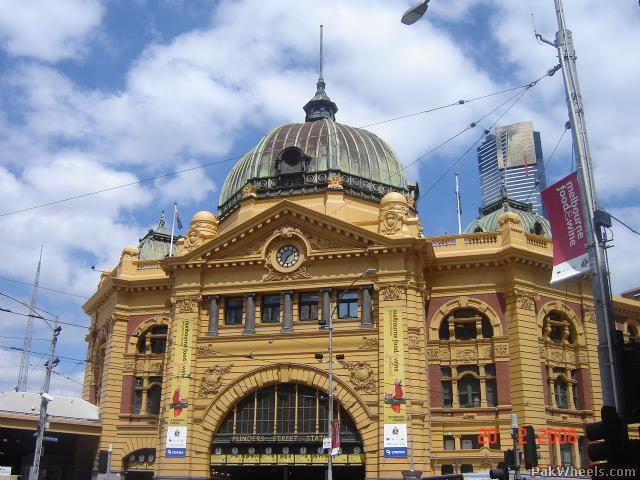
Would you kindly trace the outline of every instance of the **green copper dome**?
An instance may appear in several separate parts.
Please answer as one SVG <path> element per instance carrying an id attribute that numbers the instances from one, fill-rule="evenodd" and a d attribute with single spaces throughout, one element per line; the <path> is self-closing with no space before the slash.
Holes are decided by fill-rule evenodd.
<path id="1" fill-rule="evenodd" d="M 338 108 L 325 92 L 325 82 L 320 75 L 315 95 L 304 106 L 305 122 L 285 124 L 273 129 L 235 165 L 227 177 L 222 188 L 219 201 L 220 215 L 222 219 L 239 205 L 240 200 L 248 195 L 260 198 L 288 196 L 319 192 L 329 189 L 342 189 L 345 194 L 378 201 L 387 193 L 393 191 L 412 196 L 417 200 L 418 191 L 417 186 L 407 184 L 402 166 L 392 149 L 376 135 L 365 130 L 336 123 L 335 118 Z"/>
<path id="2" fill-rule="evenodd" d="M 480 209 L 480 216 L 465 228 L 465 233 L 497 231 L 499 228 L 499 218 L 506 212 L 514 212 L 519 218 L 524 231 L 529 233 L 533 233 L 547 238 L 551 238 L 551 231 L 549 221 L 542 216 L 533 212 L 531 204 L 518 201 L 509 198 L 504 195 L 501 198 L 494 202 Z"/>

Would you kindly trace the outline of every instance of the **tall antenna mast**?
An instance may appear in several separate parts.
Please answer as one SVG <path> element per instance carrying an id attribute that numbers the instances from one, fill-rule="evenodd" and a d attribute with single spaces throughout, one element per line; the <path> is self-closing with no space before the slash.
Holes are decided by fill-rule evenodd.
<path id="1" fill-rule="evenodd" d="M 16 391 L 21 392 L 25 392 L 27 387 L 30 359 L 34 318 L 34 313 L 37 301 L 37 295 L 40 275 L 43 246 L 41 246 L 41 250 L 34 284 L 33 287 L 31 301 L 31 307 L 28 318 L 22 352 L 18 379 L 16 387 Z"/>
<path id="2" fill-rule="evenodd" d="M 320 28 L 320 49 L 319 70 L 319 79 L 322 80 L 323 78 L 323 26 L 321 23 Z"/>
<path id="3" fill-rule="evenodd" d="M 456 188 L 455 192 L 456 196 L 456 206 L 458 226 L 458 234 L 462 234 L 461 227 L 461 199 L 459 185 L 459 176 L 456 172 L 455 177 L 455 182 Z"/>

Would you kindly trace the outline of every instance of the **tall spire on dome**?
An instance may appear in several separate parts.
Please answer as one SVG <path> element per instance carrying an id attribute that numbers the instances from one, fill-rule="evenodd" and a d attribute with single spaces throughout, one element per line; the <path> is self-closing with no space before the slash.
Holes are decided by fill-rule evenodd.
<path id="1" fill-rule="evenodd" d="M 325 91 L 325 87 L 326 85 L 323 78 L 323 25 L 320 25 L 320 60 L 319 77 L 317 83 L 317 90 L 314 96 L 303 108 L 306 114 L 305 119 L 306 122 L 310 122 L 326 118 L 333 120 L 335 120 L 335 114 L 338 110 L 337 106 L 328 96 Z"/>

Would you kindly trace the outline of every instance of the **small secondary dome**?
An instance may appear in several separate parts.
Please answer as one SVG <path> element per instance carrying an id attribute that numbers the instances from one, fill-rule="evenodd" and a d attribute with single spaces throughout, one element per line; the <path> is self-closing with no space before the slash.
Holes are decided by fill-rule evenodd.
<path id="1" fill-rule="evenodd" d="M 533 233 L 547 238 L 551 238 L 551 232 L 550 225 L 547 219 L 540 215 L 532 212 L 532 204 L 520 202 L 509 198 L 503 193 L 502 197 L 494 202 L 480 209 L 480 216 L 468 225 L 465 230 L 465 233 L 496 231 L 500 229 L 501 223 L 510 222 L 516 215 L 524 231 L 529 233 Z"/>

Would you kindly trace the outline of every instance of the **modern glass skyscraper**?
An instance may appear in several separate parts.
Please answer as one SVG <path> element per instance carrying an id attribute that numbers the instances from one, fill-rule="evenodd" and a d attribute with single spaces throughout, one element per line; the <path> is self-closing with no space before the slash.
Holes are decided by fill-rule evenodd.
<path id="1" fill-rule="evenodd" d="M 539 132 L 534 132 L 532 122 L 523 122 L 512 125 L 497 127 L 495 133 L 487 135 L 477 150 L 480 177 L 481 199 L 482 207 L 499 200 L 503 184 L 509 198 L 523 202 L 532 204 L 534 212 L 544 214 L 540 194 L 541 190 L 545 188 L 546 183 L 540 137 Z"/>

